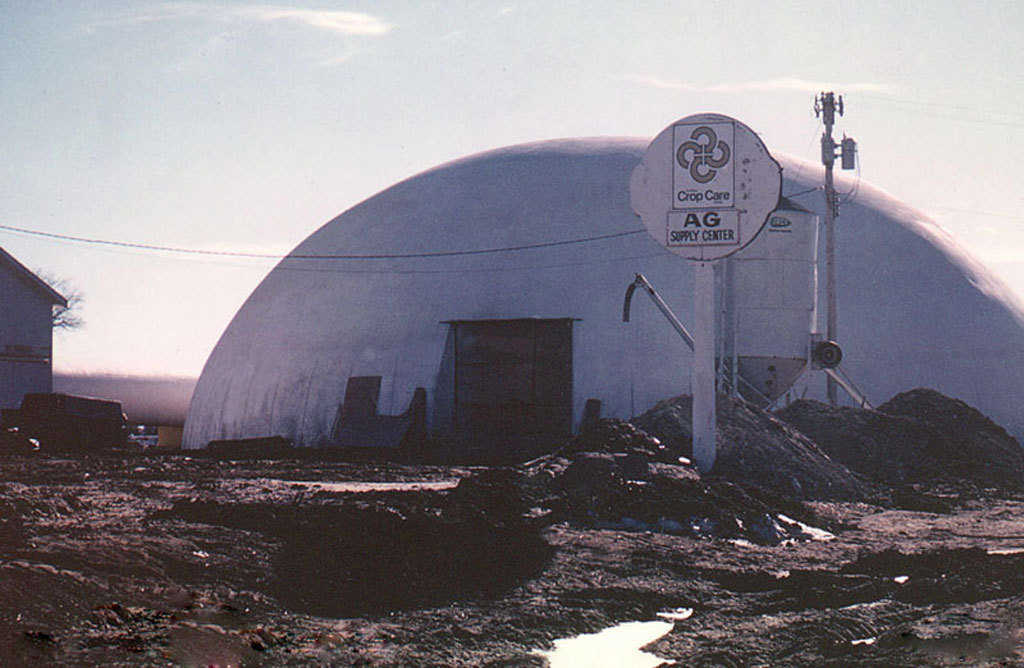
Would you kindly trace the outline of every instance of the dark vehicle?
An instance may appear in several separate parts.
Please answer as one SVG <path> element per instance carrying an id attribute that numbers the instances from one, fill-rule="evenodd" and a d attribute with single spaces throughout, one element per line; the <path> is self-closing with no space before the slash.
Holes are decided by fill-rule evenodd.
<path id="1" fill-rule="evenodd" d="M 90 450 L 126 446 L 128 442 L 128 424 L 120 403 L 115 401 L 56 393 L 28 393 L 23 397 L 20 409 L 15 411 L 7 410 L 3 411 L 3 426 L 6 431 L 16 427 L 19 436 L 26 439 L 34 439 L 44 450 Z"/>

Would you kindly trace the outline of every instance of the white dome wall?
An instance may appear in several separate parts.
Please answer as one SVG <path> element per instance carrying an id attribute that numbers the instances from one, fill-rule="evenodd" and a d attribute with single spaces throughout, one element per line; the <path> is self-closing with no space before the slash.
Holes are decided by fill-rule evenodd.
<path id="1" fill-rule="evenodd" d="M 447 332 L 444 320 L 531 317 L 574 317 L 574 417 L 578 420 L 587 397 L 602 399 L 605 414 L 626 417 L 665 397 L 689 390 L 689 350 L 647 300 L 634 299 L 632 323 L 621 323 L 623 293 L 637 271 L 645 273 L 684 322 L 690 320 L 692 272 L 685 262 L 663 251 L 647 234 L 629 206 L 628 181 L 648 142 L 641 139 L 587 139 L 544 142 L 491 151 L 443 165 L 393 186 L 328 222 L 293 251 L 295 255 L 407 253 L 517 246 L 633 231 L 630 235 L 592 242 L 504 253 L 404 259 L 344 260 L 286 258 L 264 279 L 235 316 L 208 359 L 193 396 L 185 431 L 185 447 L 203 447 L 209 440 L 282 434 L 302 445 L 315 445 L 327 436 L 349 375 L 381 375 L 381 412 L 403 411 L 417 385 L 432 392 Z M 900 390 L 925 384 L 969 401 L 1018 434 L 1024 429 L 1015 401 L 1024 391 L 1024 315 L 1002 286 L 948 243 L 921 215 L 863 183 L 856 201 L 843 208 L 837 237 L 840 311 L 839 331 L 848 369 L 872 399 L 881 400 Z M 821 168 L 784 159 L 784 195 L 805 190 L 821 179 Z M 820 211 L 820 192 L 797 198 L 801 205 Z M 949 339 L 973 333 L 976 346 L 967 349 Z M 821 392 L 812 378 L 810 391 Z"/>
<path id="2" fill-rule="evenodd" d="M 917 387 L 931 387 L 976 406 L 1016 436 L 1024 436 L 1024 413 L 1019 409 L 1024 390 L 1024 311 L 1017 296 L 956 244 L 955 240 L 925 215 L 862 183 L 855 203 L 842 208 L 836 231 L 839 317 L 838 338 L 844 350 L 843 366 L 877 404 L 898 392 Z M 824 385 L 820 378 L 809 378 L 805 381 L 813 392 Z"/>

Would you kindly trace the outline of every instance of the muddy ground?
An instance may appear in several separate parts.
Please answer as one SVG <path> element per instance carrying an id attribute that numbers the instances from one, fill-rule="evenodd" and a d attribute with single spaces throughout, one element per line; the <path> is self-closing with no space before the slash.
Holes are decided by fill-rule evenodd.
<path id="1" fill-rule="evenodd" d="M 572 459 L 549 458 L 524 471 L 303 461 L 228 461 L 182 456 L 55 457 L 35 454 L 0 456 L 0 665 L 544 665 L 533 649 L 549 648 L 552 640 L 633 620 L 651 620 L 662 610 L 691 607 L 695 612 L 648 649 L 677 665 L 1024 665 L 1024 498 L 992 490 L 932 490 L 933 512 L 884 507 L 869 501 L 789 501 L 786 513 L 835 535 L 828 541 L 799 532 L 770 535 L 744 530 L 698 526 L 648 527 L 634 517 L 615 517 L 615 507 L 594 515 L 572 504 L 611 498 L 587 487 L 612 459 L 598 453 Z M 726 483 L 705 484 L 684 468 L 654 462 L 636 481 L 616 479 L 619 494 L 695 489 L 717 507 L 748 498 Z M 348 492 L 310 483 L 352 481 L 433 481 L 434 489 Z M 772 513 L 770 497 L 757 497 L 746 508 Z M 476 475 L 457 489 L 444 486 Z"/>

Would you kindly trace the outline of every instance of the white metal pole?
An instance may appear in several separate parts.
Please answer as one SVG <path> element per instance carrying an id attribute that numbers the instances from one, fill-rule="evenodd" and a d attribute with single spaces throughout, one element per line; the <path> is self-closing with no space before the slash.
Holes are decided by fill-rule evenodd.
<path id="1" fill-rule="evenodd" d="M 706 473 L 714 466 L 716 455 L 715 373 L 714 364 L 715 345 L 714 266 L 712 262 L 696 262 L 694 266 L 695 273 L 694 308 L 694 357 L 692 371 L 692 396 L 693 458 L 700 471 Z"/>

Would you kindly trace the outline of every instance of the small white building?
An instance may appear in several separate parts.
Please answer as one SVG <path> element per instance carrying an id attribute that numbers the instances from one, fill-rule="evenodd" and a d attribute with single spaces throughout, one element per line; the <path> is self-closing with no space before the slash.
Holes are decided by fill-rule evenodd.
<path id="1" fill-rule="evenodd" d="M 67 306 L 66 299 L 0 247 L 0 408 L 18 408 L 25 392 L 52 392 L 52 315 L 54 305 Z"/>

